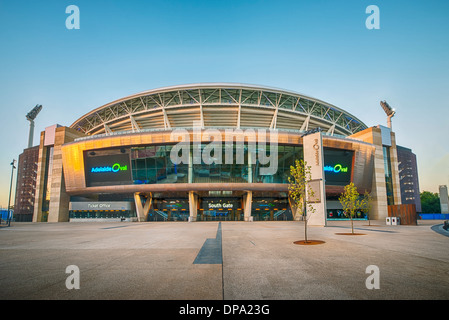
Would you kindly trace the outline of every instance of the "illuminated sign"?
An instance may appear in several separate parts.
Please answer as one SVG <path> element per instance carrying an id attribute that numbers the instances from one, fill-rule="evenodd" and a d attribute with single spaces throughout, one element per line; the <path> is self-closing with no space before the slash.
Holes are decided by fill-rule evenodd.
<path id="1" fill-rule="evenodd" d="M 97 210 L 131 210 L 135 203 L 131 202 L 120 201 L 102 202 L 87 202 L 75 201 L 69 203 L 69 210 L 74 211 Z"/>
<path id="2" fill-rule="evenodd" d="M 346 165 L 345 167 L 340 164 L 336 164 L 335 166 L 330 165 L 326 165 L 324 168 L 324 170 L 325 172 L 344 173 L 348 172 L 348 168 Z"/>
<path id="3" fill-rule="evenodd" d="M 259 206 L 264 207 L 274 207 L 275 205 L 271 203 L 267 203 L 269 204 L 259 204 Z"/>
<path id="4" fill-rule="evenodd" d="M 325 180 L 327 185 L 341 186 L 345 186 L 351 182 L 352 167 L 354 152 L 350 150 L 345 150 L 329 148 L 324 148 L 324 161 L 323 168 L 325 176 Z"/>
<path id="5" fill-rule="evenodd" d="M 111 172 L 115 173 L 121 171 L 126 171 L 128 170 L 128 166 L 127 165 L 123 165 L 123 166 L 118 163 L 116 163 L 111 166 L 96 167 L 92 167 L 91 170 L 91 172 L 96 173 L 107 172 Z"/>
<path id="6" fill-rule="evenodd" d="M 174 204 L 165 205 L 168 207 L 174 207 L 181 208 L 182 206 L 182 204 L 178 203 Z"/>
<path id="7" fill-rule="evenodd" d="M 320 146 L 318 140 L 319 139 L 314 139 L 314 143 L 313 148 L 315 151 L 315 162 L 316 166 L 319 166 L 320 164 L 320 152 L 319 154 Z"/>
<path id="8" fill-rule="evenodd" d="M 100 152 L 92 154 L 91 151 L 85 153 L 84 160 L 86 183 L 86 187 L 100 186 L 132 184 L 132 170 L 130 158 L 130 154 L 114 150 L 108 150 L 101 153 Z"/>
<path id="9" fill-rule="evenodd" d="M 208 203 L 208 207 L 211 209 L 216 208 L 233 208 L 233 203 L 222 203 L 224 204 L 218 203 Z"/>

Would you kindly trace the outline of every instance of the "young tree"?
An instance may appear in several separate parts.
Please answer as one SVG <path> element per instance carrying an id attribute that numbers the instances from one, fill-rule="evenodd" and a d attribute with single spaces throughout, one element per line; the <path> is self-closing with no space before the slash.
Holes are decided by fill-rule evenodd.
<path id="1" fill-rule="evenodd" d="M 300 214 L 304 217 L 305 235 L 305 244 L 308 241 L 307 236 L 307 222 L 309 215 L 316 211 L 311 204 L 307 202 L 307 198 L 314 198 L 314 192 L 308 183 L 311 181 L 311 167 L 307 166 L 307 162 L 301 159 L 302 160 L 295 160 L 295 166 L 290 166 L 290 177 L 288 177 L 289 184 L 288 188 L 289 192 L 289 196 L 293 203 L 293 205 L 296 210 L 296 215 Z"/>
<path id="2" fill-rule="evenodd" d="M 368 208 L 370 197 L 365 196 L 361 198 L 357 190 L 357 188 L 352 182 L 344 187 L 344 191 L 339 198 L 339 200 L 342 206 L 344 211 L 349 214 L 351 223 L 351 228 L 352 234 L 354 234 L 353 221 L 353 216 L 355 216 L 358 210 L 363 210 Z"/>
<path id="3" fill-rule="evenodd" d="M 366 191 L 363 196 L 362 200 L 362 204 L 361 211 L 365 213 L 368 219 L 370 225 L 369 211 L 371 210 L 372 201 L 372 197 L 370 193 Z"/>

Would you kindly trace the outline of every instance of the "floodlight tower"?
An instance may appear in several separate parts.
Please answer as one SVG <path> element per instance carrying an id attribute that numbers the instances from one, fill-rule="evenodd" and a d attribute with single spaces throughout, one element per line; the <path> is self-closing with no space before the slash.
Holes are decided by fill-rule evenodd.
<path id="1" fill-rule="evenodd" d="M 32 147 L 33 143 L 34 127 L 34 121 L 36 117 L 41 110 L 42 109 L 42 105 L 37 104 L 26 116 L 26 118 L 29 122 L 30 120 L 30 127 L 28 144 L 28 148 Z"/>
<path id="2" fill-rule="evenodd" d="M 380 104 L 383 109 L 385 112 L 387 116 L 387 124 L 390 129 L 392 128 L 391 118 L 395 115 L 396 112 L 394 108 L 393 108 L 385 101 L 381 101 Z"/>

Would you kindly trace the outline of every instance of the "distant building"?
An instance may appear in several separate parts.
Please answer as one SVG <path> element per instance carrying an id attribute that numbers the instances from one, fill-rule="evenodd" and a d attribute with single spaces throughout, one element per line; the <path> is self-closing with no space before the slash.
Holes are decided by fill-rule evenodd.
<path id="1" fill-rule="evenodd" d="M 38 157 L 39 151 L 39 146 L 35 146 L 24 150 L 22 154 L 19 155 L 16 191 L 14 211 L 14 221 L 27 221 L 31 222 L 33 217 L 35 196 Z"/>
<path id="2" fill-rule="evenodd" d="M 449 205 L 448 194 L 448 190 L 446 185 L 440 185 L 439 188 L 439 195 L 440 199 L 441 213 L 449 213 Z"/>
<path id="3" fill-rule="evenodd" d="M 412 150 L 401 146 L 397 146 L 399 176 L 401 193 L 401 198 L 402 204 L 415 204 L 417 213 L 422 211 L 421 207 L 420 194 L 417 165 L 416 155 L 412 151 Z"/>

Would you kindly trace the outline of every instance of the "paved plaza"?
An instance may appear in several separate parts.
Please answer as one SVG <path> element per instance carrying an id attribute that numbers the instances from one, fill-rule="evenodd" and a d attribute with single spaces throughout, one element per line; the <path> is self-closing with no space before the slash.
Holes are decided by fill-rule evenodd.
<path id="1" fill-rule="evenodd" d="M 309 239 L 325 241 L 316 245 L 298 245 L 293 242 L 304 239 L 304 222 L 158 222 L 136 223 L 125 222 L 65 223 L 14 223 L 9 227 L 0 227 L 0 299 L 51 299 L 75 299 L 238 300 L 247 299 L 251 300 L 368 299 L 379 300 L 415 299 L 436 300 L 449 298 L 449 233 L 441 228 L 442 221 L 419 221 L 417 226 L 386 226 L 385 222 L 373 221 L 369 227 L 366 221 L 355 221 L 355 231 L 363 235 L 340 235 L 350 231 L 350 221 L 328 222 L 328 227 L 308 227 Z M 79 289 L 67 289 L 66 282 L 71 273 L 66 273 L 67 266 L 76 266 L 79 270 Z M 378 288 L 367 289 L 367 278 L 373 275 L 368 266 L 378 267 Z"/>

